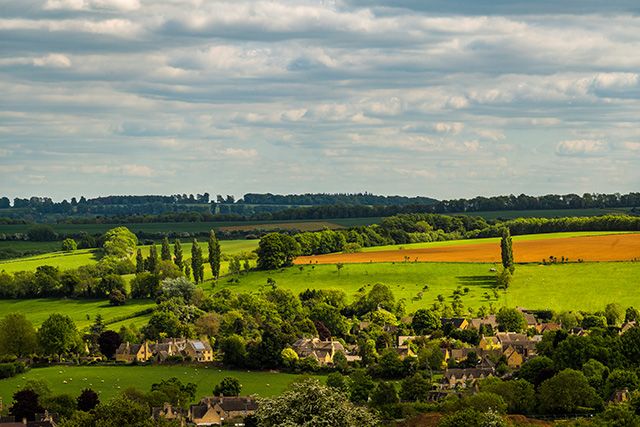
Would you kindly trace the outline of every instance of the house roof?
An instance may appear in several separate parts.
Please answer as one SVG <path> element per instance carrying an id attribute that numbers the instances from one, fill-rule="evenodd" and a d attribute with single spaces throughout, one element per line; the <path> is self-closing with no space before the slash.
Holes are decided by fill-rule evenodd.
<path id="1" fill-rule="evenodd" d="M 495 315 L 490 315 L 483 318 L 475 318 L 470 320 L 470 323 L 472 327 L 479 330 L 481 325 L 489 325 L 494 328 L 497 328 L 498 326 L 497 320 Z"/>
<path id="2" fill-rule="evenodd" d="M 227 396 L 212 396 L 202 398 L 201 405 L 207 408 L 207 404 L 214 406 L 217 404 L 220 408 L 226 412 L 253 411 L 257 410 L 258 406 L 257 401 L 251 397 L 239 396 L 235 397 Z"/>
<path id="3" fill-rule="evenodd" d="M 450 324 L 456 328 L 460 328 L 466 321 L 466 319 L 464 318 L 442 318 L 441 321 L 443 325 L 448 324 Z"/>
<path id="4" fill-rule="evenodd" d="M 491 368 L 466 368 L 464 369 L 455 368 L 451 369 L 447 369 L 444 374 L 444 377 L 449 380 L 453 377 L 459 379 L 466 376 L 467 378 L 471 377 L 475 378 L 479 378 L 483 376 L 493 375 L 495 369 Z"/>

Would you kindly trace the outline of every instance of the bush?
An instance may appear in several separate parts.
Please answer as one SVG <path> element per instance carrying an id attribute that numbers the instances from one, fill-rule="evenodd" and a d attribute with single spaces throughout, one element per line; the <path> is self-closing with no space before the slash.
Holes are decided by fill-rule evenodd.
<path id="1" fill-rule="evenodd" d="M 13 362 L 11 363 L 0 363 L 0 379 L 4 379 L 9 378 L 24 372 L 26 368 L 25 364 L 21 362 Z"/>
<path id="2" fill-rule="evenodd" d="M 72 252 L 76 250 L 77 250 L 77 244 L 75 240 L 70 238 L 66 238 L 62 243 L 61 250 L 67 252 Z"/>

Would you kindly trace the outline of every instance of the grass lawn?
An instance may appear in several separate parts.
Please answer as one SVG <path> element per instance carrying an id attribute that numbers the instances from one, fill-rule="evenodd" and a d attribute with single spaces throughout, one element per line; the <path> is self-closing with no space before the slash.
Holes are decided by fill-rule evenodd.
<path id="1" fill-rule="evenodd" d="M 55 366 L 43 368 L 36 368 L 12 378 L 0 380 L 0 396 L 3 402 L 9 403 L 12 399 L 12 394 L 25 384 L 26 380 L 33 379 L 43 380 L 47 382 L 55 394 L 62 393 L 68 393 L 75 397 L 85 388 L 91 388 L 98 392 L 102 401 L 107 400 L 128 387 L 134 387 L 146 392 L 150 391 L 151 384 L 158 382 L 164 378 L 177 377 L 183 382 L 192 382 L 198 385 L 196 396 L 197 400 L 206 395 L 212 395 L 213 387 L 228 375 L 239 379 L 242 385 L 242 395 L 257 394 L 261 396 L 270 396 L 280 394 L 298 375 L 279 373 L 220 370 L 212 367 L 162 366 L 80 366 L 76 367 L 62 366 Z"/>
<path id="2" fill-rule="evenodd" d="M 4 317 L 6 314 L 14 312 L 22 313 L 37 327 L 53 313 L 60 313 L 70 316 L 80 330 L 92 324 L 97 314 L 101 314 L 105 322 L 125 316 L 129 316 L 148 308 L 155 306 L 155 302 L 148 300 L 128 300 L 124 306 L 114 307 L 109 305 L 108 300 L 82 300 L 60 299 L 31 299 L 27 300 L 0 300 L 0 317 Z M 128 325 L 133 323 L 141 327 L 145 322 L 143 318 L 129 319 L 117 323 L 118 327 L 124 324 Z M 108 326 L 113 330 L 113 326 Z"/>
<path id="3" fill-rule="evenodd" d="M 461 298 L 465 307 L 477 308 L 482 305 L 488 306 L 490 302 L 496 307 L 506 306 L 521 306 L 533 309 L 578 310 L 601 311 L 609 302 L 616 302 L 625 307 L 632 305 L 640 308 L 640 263 L 626 262 L 581 263 L 545 266 L 536 264 L 517 265 L 513 283 L 507 293 L 500 292 L 497 299 L 493 297 L 492 286 L 495 280 L 495 273 L 489 271 L 495 265 L 482 263 L 410 263 L 381 263 L 345 264 L 339 274 L 335 265 L 302 266 L 302 271 L 298 266 L 276 271 L 263 272 L 255 271 L 241 277 L 239 284 L 231 284 L 222 279 L 218 288 L 227 288 L 240 292 L 257 291 L 266 286 L 267 278 L 273 278 L 279 287 L 291 289 L 296 295 L 308 288 L 325 289 L 342 289 L 350 299 L 361 288 L 369 289 L 374 283 L 384 283 L 390 287 L 398 299 L 404 298 L 409 313 L 419 308 L 429 307 L 441 293 L 448 302 L 452 302 L 452 292 L 459 286 L 470 290 Z M 484 298 L 485 291 L 491 296 L 489 301 Z M 422 298 L 417 300 L 418 292 L 423 292 Z"/>

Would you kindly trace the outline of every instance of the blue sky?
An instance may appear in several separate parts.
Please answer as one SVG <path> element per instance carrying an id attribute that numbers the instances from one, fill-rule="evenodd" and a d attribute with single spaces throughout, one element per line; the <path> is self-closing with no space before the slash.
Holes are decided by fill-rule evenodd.
<path id="1" fill-rule="evenodd" d="M 83 195 L 203 192 L 241 195 L 245 192 L 370 192 L 384 194 L 426 195 L 444 199 L 479 195 L 639 191 L 640 175 L 640 7 L 636 1 L 603 1 L 361 0 L 312 1 L 96 0 L 0 0 L 0 194 L 11 196 L 45 195 L 59 198 Z"/>

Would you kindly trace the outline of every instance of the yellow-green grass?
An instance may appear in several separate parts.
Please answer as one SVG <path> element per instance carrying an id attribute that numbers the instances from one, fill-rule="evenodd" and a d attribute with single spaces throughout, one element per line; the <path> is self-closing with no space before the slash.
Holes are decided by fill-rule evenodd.
<path id="1" fill-rule="evenodd" d="M 57 267 L 62 270 L 73 269 L 82 266 L 96 263 L 100 258 L 102 254 L 101 250 L 91 249 L 85 249 L 72 252 L 66 252 L 58 251 L 35 256 L 15 259 L 0 261 L 0 271 L 5 271 L 9 273 L 13 273 L 19 271 L 34 271 L 38 266 L 45 265 L 49 265 Z M 243 252 L 250 252 L 257 248 L 258 240 L 224 240 L 220 241 L 223 254 L 233 255 Z M 182 242 L 183 255 L 186 260 L 190 259 L 191 242 Z M 206 242 L 199 242 L 199 246 L 203 249 L 203 252 L 206 258 L 208 251 Z M 149 251 L 149 245 L 141 246 L 144 255 L 147 256 Z M 160 249 L 160 245 L 156 245 L 159 253 Z"/>
<path id="2" fill-rule="evenodd" d="M 444 241 L 419 243 L 390 245 L 362 248 L 362 252 L 371 252 L 391 250 L 431 248 L 434 247 L 442 247 L 477 244 L 490 243 L 499 243 L 502 238 L 496 237 L 494 238 L 488 238 L 468 239 Z M 583 237 L 617 234 L 635 233 L 628 231 L 587 231 L 585 232 L 564 232 L 520 235 L 512 237 L 513 241 L 522 241 L 543 240 L 560 238 Z"/>
<path id="3" fill-rule="evenodd" d="M 246 395 L 256 394 L 265 397 L 280 394 L 288 385 L 299 377 L 298 375 L 270 372 L 259 372 L 220 370 L 213 367 L 195 366 L 53 366 L 44 368 L 35 368 L 13 378 L 0 380 L 0 396 L 3 402 L 11 403 L 13 393 L 21 388 L 29 380 L 44 380 L 49 386 L 54 394 L 67 393 L 75 397 L 85 388 L 90 388 L 98 392 L 101 400 L 105 401 L 127 388 L 132 387 L 148 392 L 153 384 L 172 377 L 177 377 L 183 382 L 194 382 L 197 386 L 196 400 L 213 393 L 213 388 L 225 377 L 229 376 L 238 378 L 242 385 L 241 394 Z"/>
<path id="4" fill-rule="evenodd" d="M 381 263 L 345 264 L 339 273 L 335 265 L 298 266 L 276 271 L 255 271 L 241 277 L 237 285 L 222 279 L 216 289 L 228 288 L 238 292 L 255 292 L 266 287 L 268 277 L 275 280 L 278 287 L 290 289 L 296 294 L 308 289 L 341 289 L 351 301 L 359 289 L 369 289 L 374 283 L 384 283 L 391 288 L 397 299 L 404 299 L 408 312 L 431 306 L 440 294 L 446 297 L 447 302 L 452 302 L 452 293 L 458 286 L 469 289 L 467 294 L 462 296 L 464 306 L 476 309 L 483 305 L 488 307 L 490 302 L 495 306 L 521 306 L 534 309 L 573 310 L 602 310 L 607 303 L 615 302 L 625 306 L 640 306 L 640 263 L 627 262 L 577 263 L 545 266 L 534 264 L 517 265 L 514 280 L 507 293 L 500 292 L 497 299 L 492 295 L 496 273 L 490 269 L 500 269 L 497 265 L 481 263 L 409 263 Z M 492 296 L 489 301 L 484 296 L 485 292 Z M 422 299 L 417 299 L 419 292 L 423 292 Z"/>
<path id="5" fill-rule="evenodd" d="M 125 305 L 114 307 L 106 300 L 38 299 L 30 299 L 26 300 L 0 300 L 0 318 L 10 313 L 22 313 L 37 327 L 53 313 L 58 313 L 67 315 L 73 319 L 79 329 L 84 329 L 94 322 L 96 315 L 101 314 L 105 322 L 122 319 L 155 306 L 153 300 L 128 300 Z M 117 325 L 134 323 L 140 326 L 146 322 L 136 319 L 127 319 Z"/>

